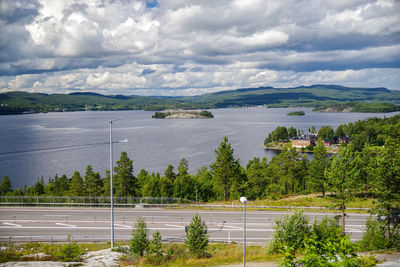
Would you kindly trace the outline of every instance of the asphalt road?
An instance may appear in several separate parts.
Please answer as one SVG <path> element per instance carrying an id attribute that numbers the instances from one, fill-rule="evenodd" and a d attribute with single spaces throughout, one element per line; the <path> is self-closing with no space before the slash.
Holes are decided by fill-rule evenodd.
<path id="1" fill-rule="evenodd" d="M 40 207 L 2 208 L 0 210 L 0 243 L 9 241 L 13 242 L 30 240 L 35 241 L 48 241 L 65 240 L 69 234 L 73 240 L 84 241 L 105 241 L 110 240 L 110 208 L 60 208 Z M 115 208 L 115 240 L 129 240 L 136 218 L 143 217 L 146 221 L 151 234 L 158 229 L 165 241 L 182 241 L 185 236 L 185 226 L 189 224 L 192 217 L 196 212 L 195 210 L 157 209 L 123 208 Z M 228 242 L 230 241 L 241 242 L 243 234 L 243 211 L 212 211 L 200 210 L 196 211 L 206 223 L 211 240 Z M 273 237 L 273 227 L 274 219 L 290 213 L 286 211 L 247 211 L 246 226 L 247 242 L 267 242 Z M 361 239 L 368 214 L 349 213 L 346 219 L 346 233 L 350 233 L 353 240 Z M 324 216 L 332 217 L 339 214 L 331 213 L 305 212 L 310 218 L 310 224 L 315 218 L 320 219 Z"/>

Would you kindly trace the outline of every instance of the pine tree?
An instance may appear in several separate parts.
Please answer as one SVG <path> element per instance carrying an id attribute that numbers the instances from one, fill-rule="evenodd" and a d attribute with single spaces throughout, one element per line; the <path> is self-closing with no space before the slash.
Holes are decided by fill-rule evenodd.
<path id="1" fill-rule="evenodd" d="M 252 200 L 260 198 L 264 196 L 266 187 L 269 183 L 268 172 L 267 173 L 268 163 L 265 157 L 261 160 L 257 157 L 256 157 L 249 161 L 246 167 L 246 174 L 247 178 L 246 189 L 246 196 Z"/>
<path id="2" fill-rule="evenodd" d="M 110 196 L 110 171 L 108 170 L 105 171 L 105 176 L 102 180 L 102 185 L 103 183 L 102 190 L 102 196 Z M 113 190 L 114 192 L 116 191 L 114 190 Z"/>
<path id="3" fill-rule="evenodd" d="M 148 249 L 148 251 L 150 255 L 158 257 L 163 255 L 161 240 L 162 242 L 162 237 L 159 231 L 157 229 L 157 231 L 153 233 L 151 242 L 150 243 Z"/>
<path id="4" fill-rule="evenodd" d="M 147 225 L 144 219 L 140 217 L 136 219 L 138 220 L 137 221 L 133 230 L 132 231 L 131 239 L 130 242 L 131 244 L 130 251 L 136 255 L 143 256 L 146 250 L 148 249 L 149 245 L 149 241 Z"/>
<path id="5" fill-rule="evenodd" d="M 310 164 L 309 173 L 310 183 L 314 191 L 318 191 L 322 192 L 324 198 L 327 184 L 327 180 L 325 176 L 325 170 L 329 165 L 329 161 L 328 157 L 326 153 L 326 148 L 324 147 L 322 139 L 320 138 L 317 143 L 317 145 L 314 149 L 314 157 Z"/>
<path id="6" fill-rule="evenodd" d="M 197 193 L 197 200 L 200 201 L 207 202 L 216 197 L 215 192 L 213 188 L 213 178 L 210 172 L 207 168 L 208 167 L 204 166 L 198 170 L 195 177 L 195 182 Z"/>
<path id="7" fill-rule="evenodd" d="M 187 160 L 183 158 L 180 162 L 178 168 L 178 173 L 176 178 L 174 182 L 174 197 L 175 197 L 194 200 L 195 196 L 195 182 L 193 177 L 189 174 L 188 173 L 188 162 Z"/>
<path id="8" fill-rule="evenodd" d="M 393 246 L 395 241 L 394 235 L 397 233 L 397 246 L 399 246 L 400 240 L 399 233 L 400 231 L 398 222 L 394 222 L 392 217 L 395 212 L 396 211 L 400 210 L 400 146 L 394 139 L 390 138 L 385 142 L 383 150 L 379 152 L 377 159 L 376 157 L 375 175 L 372 188 L 377 198 L 378 202 L 377 208 L 379 216 L 384 216 L 386 219 L 386 225 L 385 230 L 389 244 L 389 246 Z"/>
<path id="9" fill-rule="evenodd" d="M 137 196 L 137 180 L 133 173 L 133 169 L 132 160 L 130 160 L 126 152 L 122 152 L 120 158 L 117 162 L 117 166 L 114 168 L 115 174 L 113 181 L 115 185 L 115 196 Z"/>
<path id="10" fill-rule="evenodd" d="M 328 179 L 330 186 L 331 191 L 335 192 L 337 201 L 342 213 L 342 234 L 345 235 L 345 218 L 346 204 L 351 197 L 353 193 L 356 184 L 355 171 L 354 151 L 350 143 L 349 145 L 343 145 L 340 147 L 339 154 L 332 156 L 332 159 L 330 167 L 326 169 L 325 175 Z"/>
<path id="11" fill-rule="evenodd" d="M 233 184 L 236 184 L 236 189 L 239 189 L 242 179 L 240 165 L 239 161 L 234 159 L 234 150 L 232 149 L 227 137 L 224 137 L 223 141 L 220 145 L 215 151 L 216 156 L 216 160 L 211 166 L 211 172 L 215 180 L 218 191 L 222 191 L 223 195 L 223 199 L 226 201 L 230 198 L 231 188 Z"/>
<path id="12" fill-rule="evenodd" d="M 59 179 L 56 175 L 56 177 L 54 181 L 54 186 L 55 186 L 54 190 L 56 195 L 58 196 L 62 196 L 68 194 L 69 190 L 69 180 L 66 175 L 62 175 Z"/>
<path id="13" fill-rule="evenodd" d="M 78 171 L 75 171 L 70 181 L 70 186 L 69 195 L 72 196 L 84 196 L 85 194 L 83 183 L 83 180 Z"/>
<path id="14" fill-rule="evenodd" d="M 202 221 L 200 216 L 196 213 L 192 218 L 191 222 L 188 227 L 186 234 L 185 244 L 188 248 L 190 253 L 198 257 L 201 257 L 207 255 L 208 239 L 207 227 L 204 221 Z"/>
<path id="15" fill-rule="evenodd" d="M 90 198 L 94 196 L 100 196 L 101 193 L 102 183 L 99 173 L 95 173 L 91 165 L 87 165 L 86 172 L 84 178 L 84 185 L 87 193 Z"/>
<path id="16" fill-rule="evenodd" d="M 145 184 L 144 185 L 142 189 L 142 196 L 145 197 L 160 197 L 160 177 L 159 173 L 156 174 L 152 173 L 152 174 Z"/>
<path id="17" fill-rule="evenodd" d="M 12 186 L 11 187 L 11 182 L 8 176 L 4 176 L 1 183 L 0 191 L 1 195 L 5 195 L 10 192 L 11 192 Z"/>

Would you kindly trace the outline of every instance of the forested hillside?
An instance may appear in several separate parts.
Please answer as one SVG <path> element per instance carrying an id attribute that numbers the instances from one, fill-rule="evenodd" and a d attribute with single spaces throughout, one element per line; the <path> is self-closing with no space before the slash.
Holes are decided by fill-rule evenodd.
<path id="1" fill-rule="evenodd" d="M 354 110 L 362 112 L 369 109 L 373 112 L 389 112 L 398 108 L 392 104 L 400 105 L 400 91 L 391 91 L 385 88 L 353 88 L 334 85 L 314 85 L 291 88 L 276 88 L 270 87 L 250 88 L 226 91 L 189 97 L 154 97 L 113 95 L 109 96 L 93 93 L 49 94 L 18 92 L 9 92 L 0 94 L 0 114 L 17 114 L 25 112 L 47 112 L 89 110 L 132 110 L 141 109 L 145 110 L 182 109 L 216 108 L 250 106 L 265 105 L 269 107 L 324 107 L 328 105 L 336 105 L 348 102 L 363 102 L 363 106 L 356 106 Z M 376 101 L 381 103 L 377 107 Z"/>

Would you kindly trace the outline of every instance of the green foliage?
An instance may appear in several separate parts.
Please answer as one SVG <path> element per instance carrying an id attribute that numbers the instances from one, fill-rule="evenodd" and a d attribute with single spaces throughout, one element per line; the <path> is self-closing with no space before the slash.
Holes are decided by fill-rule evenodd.
<path id="1" fill-rule="evenodd" d="M 147 261 L 154 265 L 160 265 L 167 259 L 163 256 L 162 243 L 161 245 L 162 238 L 160 233 L 158 230 L 152 235 L 152 239 L 149 245 L 148 249 L 146 253 L 146 257 Z"/>
<path id="2" fill-rule="evenodd" d="M 130 160 L 126 152 L 122 151 L 120 158 L 117 162 L 117 166 L 114 168 L 115 174 L 113 180 L 115 184 L 115 196 L 136 196 L 137 194 L 136 189 L 137 191 L 137 180 L 133 173 L 133 169 L 132 160 Z"/>
<path id="3" fill-rule="evenodd" d="M 357 181 L 356 176 L 357 169 L 355 164 L 356 159 L 353 149 L 351 145 L 343 145 L 340 147 L 339 154 L 332 156 L 331 166 L 325 170 L 325 175 L 328 179 L 330 190 L 335 193 L 337 205 L 341 209 L 342 215 L 342 233 L 345 234 L 345 218 L 346 204 L 356 190 L 358 185 Z"/>
<path id="4" fill-rule="evenodd" d="M 385 113 L 398 111 L 400 110 L 400 106 L 387 102 L 367 103 L 355 102 L 351 102 L 349 103 L 345 103 L 329 105 L 324 106 L 313 109 L 313 111 L 335 110 L 333 111 L 337 112 L 341 112 L 346 111 L 366 113 Z"/>
<path id="5" fill-rule="evenodd" d="M 207 227 L 204 221 L 202 221 L 200 216 L 196 213 L 193 217 L 190 224 L 189 223 L 188 229 L 186 235 L 185 244 L 187 247 L 190 253 L 198 257 L 203 257 L 207 256 L 208 239 L 207 228 Z"/>
<path id="6" fill-rule="evenodd" d="M 400 247 L 400 224 L 394 220 L 393 215 L 400 210 L 400 144 L 391 138 L 388 138 L 383 149 L 379 153 L 373 166 L 374 176 L 372 189 L 378 199 L 377 207 L 378 217 L 385 216 L 385 223 L 384 230 L 387 235 L 389 247 Z"/>
<path id="7" fill-rule="evenodd" d="M 351 243 L 350 239 L 348 235 L 343 236 L 337 232 L 337 235 L 329 238 L 323 241 L 319 240 L 314 233 L 309 237 L 305 241 L 304 257 L 297 261 L 297 264 L 304 266 L 359 266 L 357 264 L 358 260 L 355 252 L 356 246 Z"/>
<path id="8" fill-rule="evenodd" d="M 400 98 L 400 93 L 396 91 L 390 91 L 384 88 L 352 88 L 333 85 L 313 85 L 293 88 L 274 88 L 270 87 L 260 88 L 251 88 L 232 90 L 189 97 L 156 97 L 134 96 L 108 96 L 92 93 L 54 94 L 29 93 L 23 92 L 8 92 L 0 94 L 0 114 L 18 114 L 25 111 L 32 112 L 51 112 L 85 110 L 129 110 L 136 109 L 149 110 L 180 109 L 189 109 L 231 107 L 240 107 L 246 105 L 268 105 L 272 107 L 279 107 L 302 106 L 317 107 L 329 104 L 340 104 L 344 101 L 373 102 L 386 102 L 381 104 L 379 103 L 367 104 L 367 110 L 363 105 L 354 107 L 355 111 L 365 111 L 372 110 L 376 112 L 383 112 L 392 111 L 399 107 L 387 105 L 388 102 L 397 103 Z"/>
<path id="9" fill-rule="evenodd" d="M 132 232 L 130 243 L 131 243 L 130 249 L 133 254 L 140 256 L 144 256 L 145 253 L 149 246 L 149 241 L 147 225 L 144 219 L 139 217 L 136 223 Z"/>
<path id="10" fill-rule="evenodd" d="M 292 213 L 283 217 L 283 219 L 276 219 L 274 227 L 275 232 L 274 233 L 273 239 L 270 244 L 268 250 L 271 252 L 279 252 L 282 247 L 287 246 L 293 249 L 293 253 L 299 249 L 304 248 L 304 241 L 310 234 L 310 228 L 308 225 L 309 217 L 304 216 L 303 212 L 296 211 Z"/>
<path id="11" fill-rule="evenodd" d="M 312 233 L 315 234 L 315 238 L 320 241 L 322 242 L 326 242 L 329 240 L 333 240 L 338 237 L 341 232 L 341 228 L 337 220 L 338 219 L 325 217 L 320 221 L 315 220 L 312 227 Z"/>
<path id="12" fill-rule="evenodd" d="M 325 140 L 329 140 L 333 139 L 335 133 L 332 127 L 330 126 L 322 126 L 318 131 L 318 138 L 324 139 Z"/>
<path id="13" fill-rule="evenodd" d="M 313 191 L 318 191 L 323 193 L 324 197 L 327 185 L 327 180 L 324 174 L 329 165 L 329 161 L 328 156 L 326 153 L 326 149 L 323 144 L 321 137 L 318 141 L 317 146 L 315 146 L 313 150 L 314 152 L 314 157 L 310 164 L 309 169 L 309 182 L 311 187 Z"/>
<path id="14" fill-rule="evenodd" d="M 8 176 L 4 176 L 1 183 L 0 188 L 0 195 L 5 195 L 10 192 L 12 191 L 11 181 L 10 180 Z"/>
<path id="15" fill-rule="evenodd" d="M 305 114 L 305 112 L 303 111 L 295 111 L 287 113 L 288 116 L 304 116 Z"/>
<path id="16" fill-rule="evenodd" d="M 215 184 L 217 188 L 217 192 L 222 192 L 223 198 L 225 201 L 229 199 L 232 191 L 231 189 L 232 187 L 237 190 L 240 188 L 242 181 L 241 167 L 239 161 L 234 159 L 234 151 L 229 142 L 228 144 L 228 138 L 224 136 L 224 139 L 221 143 L 219 147 L 215 151 L 216 157 L 216 161 L 210 165 L 211 172 L 214 177 Z"/>
<path id="17" fill-rule="evenodd" d="M 84 178 L 84 185 L 88 194 L 89 197 L 95 196 L 99 196 L 101 195 L 101 191 L 103 186 L 102 181 L 98 172 L 96 174 L 93 170 L 92 166 L 88 165 L 86 169 L 86 172 Z"/>
<path id="18" fill-rule="evenodd" d="M 85 194 L 85 192 L 83 184 L 83 180 L 78 171 L 75 171 L 71 179 L 70 185 L 69 188 L 69 195 L 72 196 L 84 196 Z"/>
<path id="19" fill-rule="evenodd" d="M 388 247 L 388 241 L 385 235 L 385 226 L 384 222 L 371 217 L 367 220 L 366 225 L 366 229 L 361 241 L 360 242 L 360 246 L 362 250 L 366 251 L 370 251 L 384 249 Z"/>
<path id="20" fill-rule="evenodd" d="M 265 138 L 264 144 L 267 144 L 273 142 L 284 142 L 289 140 L 289 136 L 287 128 L 283 126 L 278 126 L 274 131 L 270 133 L 266 139 Z"/>
<path id="21" fill-rule="evenodd" d="M 304 237 L 299 244 L 295 242 L 288 241 L 283 243 L 283 252 L 285 256 L 284 260 L 278 266 L 374 266 L 369 259 L 358 259 L 355 253 L 356 249 L 356 245 L 351 243 L 349 236 L 343 235 L 341 234 L 341 230 L 336 220 L 325 217 L 320 222 L 315 221 L 310 232 L 304 232 Z M 305 255 L 296 261 L 295 253 L 298 249 L 298 247 L 303 247 L 302 254 Z M 364 264 L 368 265 L 360 265 Z"/>
<path id="22" fill-rule="evenodd" d="M 247 181 L 245 185 L 246 191 L 246 196 L 251 200 L 258 199 L 264 197 L 265 191 L 268 184 L 269 179 L 267 170 L 268 164 L 267 159 L 264 157 L 261 161 L 256 157 L 249 161 L 246 167 L 246 171 Z"/>
<path id="23" fill-rule="evenodd" d="M 65 245 L 60 248 L 55 254 L 55 255 L 59 261 L 65 262 L 76 261 L 80 261 L 80 258 L 82 254 L 82 252 L 79 245 L 75 242 L 71 242 L 71 243 Z"/>

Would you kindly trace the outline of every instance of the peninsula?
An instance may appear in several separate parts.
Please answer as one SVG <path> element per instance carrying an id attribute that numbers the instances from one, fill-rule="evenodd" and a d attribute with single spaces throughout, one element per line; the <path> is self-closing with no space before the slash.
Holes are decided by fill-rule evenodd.
<path id="1" fill-rule="evenodd" d="M 163 119 L 207 119 L 212 118 L 214 117 L 212 113 L 208 111 L 204 110 L 184 110 L 181 109 L 177 110 L 167 110 L 155 112 L 155 113 L 152 117 L 152 118 Z"/>

